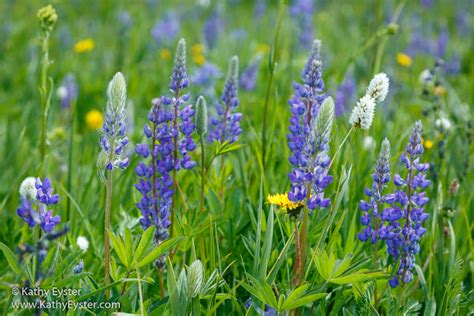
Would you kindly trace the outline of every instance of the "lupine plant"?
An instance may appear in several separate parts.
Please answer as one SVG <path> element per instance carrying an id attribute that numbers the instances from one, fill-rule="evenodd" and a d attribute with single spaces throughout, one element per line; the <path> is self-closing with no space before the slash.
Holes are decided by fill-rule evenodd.
<path id="1" fill-rule="evenodd" d="M 126 84 L 124 76 L 119 71 L 112 79 L 109 83 L 107 91 L 107 102 L 105 110 L 105 119 L 102 130 L 102 136 L 100 142 L 101 150 L 97 162 L 98 171 L 101 180 L 106 183 L 106 198 L 104 222 L 105 280 L 105 284 L 109 285 L 110 279 L 110 241 L 109 237 L 110 231 L 110 214 L 112 205 L 113 175 L 113 171 L 118 168 L 125 169 L 129 163 L 129 159 L 126 155 L 126 146 L 128 143 L 126 120 L 127 113 L 126 110 Z"/>
<path id="2" fill-rule="evenodd" d="M 240 124 L 242 118 L 242 114 L 236 111 L 239 104 L 238 91 L 239 60 L 237 56 L 231 58 L 228 69 L 226 81 L 220 100 L 215 103 L 215 105 L 217 116 L 211 117 L 210 124 L 210 131 L 208 137 L 208 142 L 217 141 L 222 143 L 226 141 L 233 143 L 237 141 L 242 131 Z"/>
<path id="3" fill-rule="evenodd" d="M 406 148 L 406 152 L 401 155 L 400 160 L 407 170 L 405 178 L 396 173 L 393 180 L 398 189 L 393 194 L 394 203 L 393 207 L 385 210 L 382 215 L 382 219 L 390 222 L 383 230 L 383 236 L 387 239 L 388 252 L 393 258 L 399 262 L 398 268 L 389 282 L 391 287 L 396 287 L 401 282 L 404 284 L 411 282 L 413 278 L 412 270 L 416 259 L 415 255 L 419 254 L 420 248 L 420 241 L 426 230 L 423 226 L 424 221 L 428 219 L 429 214 L 425 212 L 425 206 L 429 200 L 425 191 L 430 184 L 430 180 L 427 179 L 425 173 L 429 167 L 429 163 L 422 163 L 420 160 L 424 150 L 421 141 L 422 125 L 420 121 L 417 121 L 412 131 Z"/>
<path id="4" fill-rule="evenodd" d="M 194 110 L 192 105 L 186 104 L 190 98 L 190 94 L 183 94 L 183 90 L 189 86 L 189 81 L 186 69 L 186 42 L 182 38 L 178 43 L 175 56 L 173 69 L 169 86 L 172 97 L 165 96 L 155 100 L 157 114 L 155 125 L 159 127 L 163 135 L 161 150 L 162 159 L 166 165 L 164 172 L 172 172 L 171 205 L 171 223 L 170 234 L 173 235 L 173 227 L 176 209 L 176 193 L 178 189 L 177 172 L 181 169 L 190 170 L 197 164 L 192 159 L 190 154 L 196 147 L 192 135 L 195 129 L 194 119 Z M 152 134 L 151 128 L 145 126 L 145 133 L 149 139 Z"/>
<path id="5" fill-rule="evenodd" d="M 59 203 L 59 195 L 53 193 L 52 185 L 48 178 L 41 179 L 39 178 L 28 177 L 21 183 L 20 190 L 21 202 L 16 214 L 22 218 L 31 230 L 35 240 L 33 246 L 25 243 L 19 246 L 17 250 L 20 260 L 21 261 L 25 255 L 31 254 L 35 257 L 35 262 L 33 274 L 33 280 L 27 280 L 35 286 L 39 286 L 42 279 L 48 276 L 43 274 L 48 271 L 48 267 L 43 267 L 42 265 L 47 255 L 49 242 L 54 240 L 65 234 L 69 229 L 67 224 L 64 229 L 55 231 L 56 227 L 60 222 L 60 216 L 56 215 L 53 216 L 53 211 L 49 208 Z"/>

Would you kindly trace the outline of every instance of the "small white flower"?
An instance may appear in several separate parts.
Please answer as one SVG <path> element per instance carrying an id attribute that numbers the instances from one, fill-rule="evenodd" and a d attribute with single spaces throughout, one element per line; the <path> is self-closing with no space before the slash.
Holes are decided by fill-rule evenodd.
<path id="1" fill-rule="evenodd" d="M 356 127 L 361 128 L 366 130 L 370 128 L 373 120 L 375 108 L 375 101 L 370 95 L 366 95 L 360 99 L 357 103 L 353 110 L 349 120 L 350 124 Z"/>
<path id="2" fill-rule="evenodd" d="M 366 94 L 372 97 L 376 103 L 378 103 L 384 101 L 388 93 L 389 89 L 389 80 L 388 76 L 384 73 L 379 73 L 374 76 L 369 85 Z"/>
<path id="3" fill-rule="evenodd" d="M 436 120 L 435 122 L 435 126 L 440 129 L 446 131 L 450 129 L 452 125 L 450 121 L 446 118 L 445 117 L 441 117 L 441 118 Z"/>
<path id="4" fill-rule="evenodd" d="M 426 70 L 422 71 L 419 77 L 419 83 L 422 84 L 426 84 L 430 83 L 433 79 L 433 77 L 431 71 L 428 69 L 424 69 Z"/>
<path id="5" fill-rule="evenodd" d="M 86 252 L 88 250 L 89 246 L 89 242 L 86 237 L 80 236 L 77 239 L 77 246 L 84 252 Z"/>
<path id="6" fill-rule="evenodd" d="M 19 192 L 22 197 L 26 199 L 34 199 L 36 198 L 37 190 L 35 186 L 36 179 L 33 177 L 28 177 L 23 180 L 23 181 L 20 186 Z"/>
<path id="7" fill-rule="evenodd" d="M 369 151 L 375 149 L 375 142 L 373 137 L 369 136 L 365 136 L 363 140 L 363 148 Z"/>
<path id="8" fill-rule="evenodd" d="M 60 99 L 62 99 L 66 97 L 68 93 L 66 87 L 62 86 L 60 86 L 57 90 L 57 97 Z"/>

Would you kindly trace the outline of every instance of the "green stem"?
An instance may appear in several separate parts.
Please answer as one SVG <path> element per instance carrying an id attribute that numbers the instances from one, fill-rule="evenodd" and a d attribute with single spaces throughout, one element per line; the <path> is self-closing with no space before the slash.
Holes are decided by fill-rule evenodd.
<path id="1" fill-rule="evenodd" d="M 44 161 L 46 154 L 46 137 L 47 115 L 48 104 L 49 100 L 48 95 L 47 79 L 48 77 L 47 73 L 50 62 L 48 57 L 50 33 L 47 31 L 43 31 L 41 39 L 42 49 L 42 55 L 40 75 L 40 83 L 39 90 L 41 102 L 41 122 L 40 145 L 40 160 L 39 169 L 42 174 L 45 163 Z"/>
<path id="2" fill-rule="evenodd" d="M 308 208 L 305 203 L 303 218 L 301 226 L 300 239 L 300 254 L 299 265 L 298 282 L 298 286 L 302 284 L 304 280 L 305 270 L 305 266 L 307 247 L 307 237 L 309 217 L 309 213 Z"/>
<path id="3" fill-rule="evenodd" d="M 141 315 L 145 315 L 144 310 L 143 293 L 141 284 L 141 280 L 139 272 L 137 265 L 137 263 L 135 260 L 135 268 L 137 276 L 138 284 L 139 295 L 139 299 Z"/>
<path id="4" fill-rule="evenodd" d="M 373 71 L 374 75 L 380 72 L 381 64 L 385 46 L 388 41 L 388 37 L 384 36 L 380 41 L 378 46 L 377 48 Z M 402 0 L 397 7 L 394 14 L 391 19 L 390 24 L 396 24 L 398 20 L 407 1 L 408 0 Z"/>
<path id="5" fill-rule="evenodd" d="M 200 212 L 204 212 L 204 202 L 205 184 L 206 171 L 205 164 L 205 149 L 204 140 L 202 136 L 200 137 L 201 151 L 201 183 L 200 202 Z"/>
<path id="6" fill-rule="evenodd" d="M 192 308 L 193 312 L 192 315 L 200 315 L 200 306 L 199 297 L 196 297 L 192 299 Z"/>
<path id="7" fill-rule="evenodd" d="M 374 245 L 374 254 L 373 259 L 374 273 L 377 269 L 377 264 L 378 248 L 378 244 L 377 241 Z M 375 279 L 374 284 L 374 306 L 375 310 L 378 310 L 378 306 L 377 287 L 377 283 Z"/>
<path id="8" fill-rule="evenodd" d="M 349 137 L 352 132 L 354 128 L 354 126 L 351 126 L 351 128 L 348 132 L 343 140 L 340 144 L 337 150 L 332 159 L 328 168 L 329 169 L 332 165 L 335 160 L 339 154 L 342 148 L 342 147 L 345 143 Z"/>
<path id="9" fill-rule="evenodd" d="M 104 232 L 105 266 L 105 284 L 107 287 L 110 283 L 110 240 L 109 236 L 110 230 L 110 212 L 111 208 L 112 186 L 113 172 L 111 169 L 107 174 L 106 196 L 105 217 Z M 113 144 L 110 153 L 109 161 L 113 161 L 113 154 L 115 150 Z M 108 299 L 110 296 L 110 289 L 106 289 L 106 298 Z"/>

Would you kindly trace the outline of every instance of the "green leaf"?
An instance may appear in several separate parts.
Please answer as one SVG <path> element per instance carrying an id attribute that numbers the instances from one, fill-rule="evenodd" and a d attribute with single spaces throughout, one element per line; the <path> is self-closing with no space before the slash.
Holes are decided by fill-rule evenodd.
<path id="1" fill-rule="evenodd" d="M 329 278 L 328 274 L 327 276 L 323 267 L 323 262 L 322 264 L 321 257 L 317 254 L 322 250 L 319 250 L 316 252 L 311 249 L 315 264 L 317 270 L 320 275 L 326 280 Z"/>
<path id="2" fill-rule="evenodd" d="M 346 242 L 344 246 L 344 253 L 351 253 L 354 251 L 356 244 L 357 239 L 356 236 L 356 229 L 357 225 L 356 222 L 357 216 L 355 211 L 349 229 L 347 236 Z"/>
<path id="3" fill-rule="evenodd" d="M 242 286 L 251 294 L 259 300 L 273 308 L 277 308 L 278 304 L 274 293 L 271 287 L 268 283 L 259 280 L 249 274 L 247 274 L 251 284 L 243 283 L 242 282 Z"/>
<path id="4" fill-rule="evenodd" d="M 272 249 L 272 243 L 273 231 L 274 221 L 273 206 L 271 206 L 267 221 L 267 224 L 262 251 L 262 258 L 260 266 L 260 271 L 259 275 L 260 279 L 264 279 L 266 275 L 266 271 L 268 266 L 271 253 Z"/>
<path id="5" fill-rule="evenodd" d="M 171 310 L 172 312 L 176 312 L 180 309 L 179 305 L 179 301 L 178 292 L 176 284 L 176 278 L 172 264 L 170 259 L 168 257 L 166 261 L 167 269 L 167 283 L 169 295 L 169 302 L 171 306 Z"/>
<path id="6" fill-rule="evenodd" d="M 342 260 L 336 263 L 331 274 L 331 278 L 336 278 L 343 274 L 343 273 L 347 271 L 350 266 L 352 258 L 352 256 L 351 254 L 347 254 Z"/>
<path id="7" fill-rule="evenodd" d="M 128 270 L 130 270 L 131 266 L 130 267 L 129 257 L 127 257 L 127 253 L 126 252 L 125 247 L 120 237 L 115 235 L 109 231 L 109 236 L 112 243 L 112 245 L 119 258 L 122 263 L 127 269 Z"/>
<path id="8" fill-rule="evenodd" d="M 377 278 L 384 277 L 388 276 L 384 273 L 380 272 L 373 272 L 371 273 L 354 273 L 349 275 L 336 278 L 335 278 L 328 280 L 331 283 L 343 285 L 341 284 L 350 284 L 356 282 L 366 281 L 367 280 Z"/>
<path id="9" fill-rule="evenodd" d="M 142 256 L 144 252 L 148 247 L 153 237 L 154 231 L 154 226 L 150 226 L 143 234 L 136 249 L 135 250 L 134 261 L 139 262 L 142 258 Z"/>
<path id="10" fill-rule="evenodd" d="M 151 263 L 178 244 L 184 237 L 177 237 L 164 241 L 148 254 L 141 260 L 139 261 L 137 266 L 138 268 L 142 267 Z"/>
<path id="11" fill-rule="evenodd" d="M 279 255 L 276 261 L 270 271 L 266 279 L 268 283 L 272 284 L 276 277 L 278 272 L 285 261 L 287 257 L 286 256 L 293 242 L 294 238 L 294 234 L 291 234 L 285 245 Z"/>
<path id="12" fill-rule="evenodd" d="M 15 274 L 20 275 L 22 272 L 20 267 L 18 264 L 17 257 L 14 253 L 8 246 L 1 242 L 0 243 L 0 248 L 5 256 L 9 265 L 11 268 L 15 273 Z"/>
<path id="13" fill-rule="evenodd" d="M 83 301 L 90 297 L 103 292 L 107 289 L 115 286 L 118 284 L 119 284 L 127 281 L 123 280 L 120 280 L 115 282 L 114 282 L 106 286 L 101 287 L 95 290 L 78 297 L 73 298 L 75 302 Z"/>
<path id="14" fill-rule="evenodd" d="M 125 252 L 127 256 L 127 260 L 131 261 L 129 260 L 134 257 L 133 256 L 134 247 L 131 233 L 128 227 L 125 226 L 124 231 L 124 246 Z"/>
<path id="15" fill-rule="evenodd" d="M 237 143 L 232 143 L 232 145 L 229 141 L 225 141 L 222 143 L 218 143 L 215 150 L 215 156 L 223 155 L 223 154 L 240 149 L 244 145 Z"/>
<path id="16" fill-rule="evenodd" d="M 286 311 L 298 308 L 314 302 L 327 296 L 327 293 L 316 293 L 314 294 L 306 295 L 295 300 L 291 302 L 287 302 L 288 300 L 283 304 L 282 310 Z"/>

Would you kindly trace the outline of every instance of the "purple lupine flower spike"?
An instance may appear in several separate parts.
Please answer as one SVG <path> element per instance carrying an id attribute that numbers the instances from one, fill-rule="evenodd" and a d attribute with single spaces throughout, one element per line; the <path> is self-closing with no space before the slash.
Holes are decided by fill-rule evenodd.
<path id="1" fill-rule="evenodd" d="M 383 191 L 390 179 L 390 143 L 387 138 L 383 141 L 379 157 L 372 177 L 373 179 L 372 189 L 366 188 L 365 193 L 370 201 L 362 200 L 358 207 L 362 210 L 363 214 L 360 219 L 361 223 L 365 228 L 358 234 L 358 238 L 362 241 L 370 240 L 372 244 L 376 242 L 380 239 L 380 235 L 384 236 L 384 232 L 385 228 L 383 226 L 384 222 L 381 218 L 382 213 L 385 204 L 393 202 L 393 197 L 389 194 L 384 195 Z"/>
<path id="2" fill-rule="evenodd" d="M 135 152 L 145 159 L 149 159 L 149 162 L 140 161 L 137 166 L 135 171 L 140 178 L 139 182 L 135 186 L 138 191 L 143 195 L 137 205 L 143 215 L 139 222 L 145 230 L 152 225 L 155 226 L 155 242 L 159 244 L 168 238 L 168 228 L 170 224 L 169 217 L 169 213 L 172 201 L 173 190 L 170 172 L 174 169 L 174 165 L 172 156 L 173 150 L 173 139 L 172 130 L 168 127 L 172 120 L 170 113 L 163 108 L 161 99 L 157 98 L 153 100 L 151 110 L 148 116 L 150 123 L 145 126 L 145 135 L 151 145 L 151 149 L 148 144 L 138 144 Z"/>
<path id="3" fill-rule="evenodd" d="M 354 103 L 355 101 L 356 84 L 355 79 L 353 74 L 351 74 L 345 78 L 343 82 L 338 88 L 335 95 L 335 115 L 340 116 L 347 112 L 349 105 Z"/>
<path id="4" fill-rule="evenodd" d="M 229 65 L 227 77 L 223 92 L 221 98 L 216 103 L 217 117 L 211 117 L 210 132 L 208 138 L 208 142 L 217 141 L 221 142 L 228 141 L 231 143 L 237 142 L 242 131 L 240 124 L 242 114 L 235 111 L 239 104 L 238 93 L 238 72 L 239 60 L 237 56 L 233 56 Z"/>
<path id="5" fill-rule="evenodd" d="M 151 226 L 155 226 L 155 233 L 154 240 L 158 245 L 168 238 L 168 229 L 171 224 L 170 215 L 174 190 L 171 174 L 174 170 L 185 169 L 190 169 L 195 166 L 195 162 L 191 160 L 189 153 L 194 150 L 196 146 L 193 140 L 192 135 L 195 129 L 194 118 L 194 110 L 191 105 L 184 105 L 189 99 L 189 94 L 180 96 L 181 90 L 188 87 L 189 81 L 186 72 L 186 57 L 185 42 L 183 38 L 178 44 L 173 72 L 171 78 L 170 87 L 173 97 L 164 96 L 153 99 L 151 109 L 148 117 L 149 123 L 144 126 L 144 133 L 148 142 L 136 145 L 135 152 L 144 159 L 138 163 L 135 172 L 140 178 L 135 187 L 142 195 L 140 201 L 136 204 L 142 215 L 140 222 L 143 228 L 146 229 Z M 160 258 L 154 263 L 160 268 L 164 266 L 164 258 Z"/>
<path id="6" fill-rule="evenodd" d="M 210 16 L 207 20 L 204 25 L 204 38 L 205 42 L 210 49 L 212 49 L 216 46 L 218 39 L 219 35 L 219 31 L 222 29 L 223 23 L 219 15 L 219 14 L 218 10 L 214 10 Z"/>
<path id="7" fill-rule="evenodd" d="M 67 74 L 63 80 L 62 84 L 61 85 L 58 89 L 57 93 L 60 100 L 61 106 L 64 109 L 69 108 L 73 102 L 77 99 L 78 95 L 78 87 L 76 79 L 74 75 L 72 74 Z"/>
<path id="8" fill-rule="evenodd" d="M 295 94 L 289 101 L 291 112 L 288 140 L 288 145 L 292 153 L 289 159 L 293 169 L 289 176 L 291 187 L 287 197 L 294 202 L 301 202 L 308 198 L 308 208 L 313 209 L 319 207 L 323 208 L 329 205 L 329 200 L 324 198 L 322 194 L 327 185 L 332 181 L 332 177 L 327 175 L 327 169 L 331 161 L 327 154 L 329 147 L 329 132 L 318 129 L 318 120 L 329 120 L 331 127 L 334 103 L 330 97 L 327 102 L 332 104 L 332 109 L 329 105 L 322 118 L 318 117 L 323 102 L 326 98 L 322 76 L 322 64 L 320 58 L 320 48 L 321 44 L 320 40 L 315 40 L 307 62 L 302 74 L 303 84 L 293 83 Z M 311 187 L 311 192 L 307 192 L 307 187 Z"/>
<path id="9" fill-rule="evenodd" d="M 215 94 L 214 86 L 216 79 L 220 78 L 222 74 L 219 68 L 212 63 L 206 62 L 203 66 L 197 69 L 194 73 L 191 79 L 192 84 L 201 87 L 205 90 L 203 94 L 211 98 L 214 98 Z"/>
<path id="10" fill-rule="evenodd" d="M 290 14 L 294 17 L 297 22 L 299 30 L 299 37 L 301 45 L 305 48 L 308 49 L 312 43 L 313 35 L 313 28 L 312 24 L 313 20 L 314 10 L 313 0 L 296 0 L 290 8 Z"/>
<path id="11" fill-rule="evenodd" d="M 409 283 L 413 278 L 412 270 L 415 262 L 415 255 L 419 253 L 420 249 L 420 240 L 426 230 L 423 226 L 423 222 L 429 217 L 429 214 L 424 212 L 424 207 L 429 200 L 424 190 L 431 184 L 424 173 L 429 169 L 429 163 L 420 163 L 420 158 L 424 150 L 421 141 L 421 136 L 422 124 L 418 120 L 410 136 L 408 145 L 405 153 L 401 155 L 400 160 L 405 166 L 407 170 L 407 174 L 405 178 L 399 175 L 394 175 L 394 183 L 398 188 L 393 195 L 394 201 L 393 206 L 384 210 L 382 214 L 382 220 L 388 222 L 385 228 L 385 233 L 389 256 L 401 262 L 398 269 L 388 283 L 393 287 L 397 287 L 400 282 L 405 283 Z"/>
<path id="12" fill-rule="evenodd" d="M 255 89 L 259 70 L 261 63 L 261 58 L 260 56 L 246 68 L 241 75 L 239 84 L 241 88 L 247 91 L 251 91 Z"/>
<path id="13" fill-rule="evenodd" d="M 151 33 L 157 44 L 161 46 L 170 44 L 177 37 L 180 30 L 180 23 L 178 17 L 174 11 L 167 11 L 162 18 L 162 19 L 155 23 L 152 29 Z"/>
<path id="14" fill-rule="evenodd" d="M 22 184 L 20 189 L 21 197 L 21 204 L 17 211 L 17 215 L 23 218 L 26 223 L 31 227 L 39 225 L 44 232 L 51 233 L 60 222 L 60 215 L 53 216 L 52 210 L 48 210 L 48 207 L 57 204 L 59 201 L 59 197 L 57 194 L 53 194 L 53 190 L 49 178 L 44 178 L 42 182 L 39 178 L 35 179 L 34 189 L 31 186 L 31 182 L 34 178 L 27 178 Z M 29 194 L 32 190 L 35 190 L 36 195 Z M 37 210 L 34 209 L 36 205 Z"/>
<path id="15" fill-rule="evenodd" d="M 116 168 L 125 169 L 129 163 L 129 159 L 126 155 L 126 146 L 128 143 L 128 138 L 126 134 L 127 130 L 126 92 L 126 83 L 122 73 L 117 72 L 109 84 L 107 93 L 108 97 L 105 116 L 100 143 L 102 149 L 97 162 L 101 179 L 105 182 L 105 170 L 111 171 Z"/>

